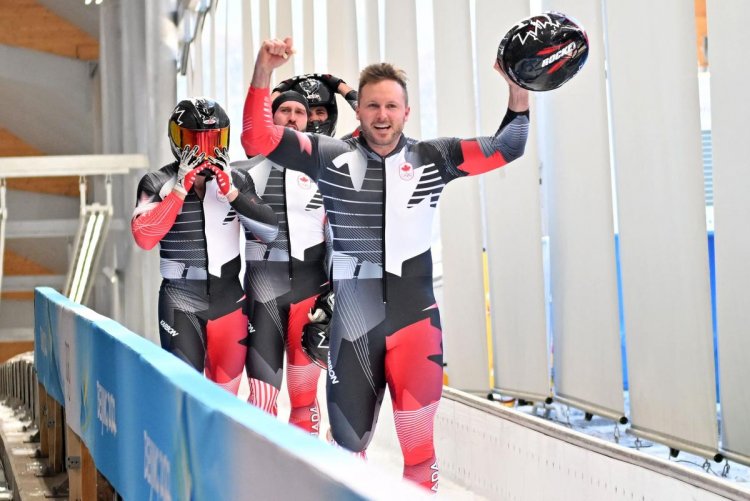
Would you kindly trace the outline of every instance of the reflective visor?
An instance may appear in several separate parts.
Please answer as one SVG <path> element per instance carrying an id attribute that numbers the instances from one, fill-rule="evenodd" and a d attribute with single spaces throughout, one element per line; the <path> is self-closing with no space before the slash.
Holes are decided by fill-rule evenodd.
<path id="1" fill-rule="evenodd" d="M 229 136 L 229 127 L 219 129 L 201 130 L 192 130 L 183 128 L 173 122 L 170 122 L 170 137 L 180 151 L 187 145 L 199 147 L 199 155 L 201 151 L 207 156 L 215 156 L 214 148 L 228 148 Z"/>

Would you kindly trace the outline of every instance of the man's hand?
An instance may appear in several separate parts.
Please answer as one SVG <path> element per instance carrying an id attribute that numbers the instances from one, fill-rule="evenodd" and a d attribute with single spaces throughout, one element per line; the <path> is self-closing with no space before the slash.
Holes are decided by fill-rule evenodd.
<path id="1" fill-rule="evenodd" d="M 523 112 L 529 110 L 529 91 L 517 85 L 507 74 L 496 60 L 494 64 L 494 68 L 508 84 L 509 90 L 509 99 L 508 108 L 515 112 Z"/>
<path id="2" fill-rule="evenodd" d="M 339 86 L 342 83 L 344 83 L 343 79 L 330 74 L 325 74 L 316 73 L 312 74 L 309 74 L 308 77 L 312 77 L 321 81 L 325 84 L 334 92 L 338 92 Z"/>
<path id="3" fill-rule="evenodd" d="M 234 200 L 238 194 L 238 190 L 233 184 L 231 173 L 231 168 L 228 153 L 226 148 L 221 149 L 215 148 L 216 157 L 208 157 L 209 166 L 208 167 L 214 174 L 221 193 L 225 195 L 230 202 Z"/>
<path id="4" fill-rule="evenodd" d="M 335 294 L 332 289 L 329 291 L 321 294 L 317 297 L 313 306 L 307 314 L 309 321 L 315 323 L 326 323 L 330 321 L 335 304 Z"/>
<path id="5" fill-rule="evenodd" d="M 187 145 L 181 152 L 177 176 L 177 181 L 173 189 L 176 190 L 183 200 L 194 184 L 196 175 L 206 167 L 203 164 L 205 157 L 204 153 L 198 155 L 199 147 Z"/>
<path id="6" fill-rule="evenodd" d="M 342 79 L 330 74 L 312 73 L 299 75 L 287 79 L 278 84 L 273 90 L 273 92 L 284 92 L 290 90 L 295 85 L 303 80 L 314 79 L 321 81 L 334 92 L 338 92 L 339 86 L 341 83 L 345 83 Z"/>
<path id="7" fill-rule="evenodd" d="M 229 157 L 227 148 L 221 148 L 215 147 L 214 152 L 215 156 L 207 158 L 209 163 L 216 166 L 220 169 L 226 172 L 231 170 Z"/>
<path id="8" fill-rule="evenodd" d="M 256 88 L 267 88 L 270 84 L 270 77 L 273 70 L 286 63 L 290 56 L 295 53 L 291 36 L 282 40 L 274 39 L 265 40 L 262 44 L 257 57 L 251 85 Z"/>

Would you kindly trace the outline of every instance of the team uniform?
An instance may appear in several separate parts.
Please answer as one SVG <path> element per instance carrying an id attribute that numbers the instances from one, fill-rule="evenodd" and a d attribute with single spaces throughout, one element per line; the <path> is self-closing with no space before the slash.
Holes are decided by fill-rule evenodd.
<path id="1" fill-rule="evenodd" d="M 246 227 L 246 270 L 244 284 L 248 295 L 247 312 L 251 323 L 246 366 L 250 389 L 249 402 L 272 414 L 277 415 L 277 399 L 282 381 L 284 351 L 287 356 L 287 386 L 291 403 L 290 422 L 313 434 L 318 435 L 320 415 L 316 394 L 320 368 L 311 362 L 302 350 L 301 341 L 303 327 L 308 321 L 307 313 L 311 308 L 317 296 L 329 288 L 325 266 L 326 246 L 324 231 L 325 217 L 321 196 L 316 185 L 307 175 L 294 171 L 287 171 L 262 156 L 234 165 L 246 170 L 252 178 L 258 194 L 276 213 L 279 223 L 278 237 L 269 244 L 259 239 L 251 226 Z"/>
<path id="2" fill-rule="evenodd" d="M 231 172 L 234 185 L 240 192 L 231 204 L 220 190 L 215 178 L 206 181 L 203 200 L 191 189 L 183 201 L 171 191 L 177 181 L 178 161 L 143 176 L 138 187 L 137 203 L 130 226 L 138 246 L 149 249 L 160 243 L 160 268 L 163 279 L 159 294 L 159 328 L 161 345 L 231 392 L 237 394 L 246 354 L 247 320 L 243 308 L 246 300 L 239 278 L 241 263 L 239 244 L 240 217 L 259 239 L 273 240 L 277 230 L 276 218 L 271 208 L 262 204 L 255 193 L 252 179 L 245 172 Z"/>
<path id="3" fill-rule="evenodd" d="M 433 423 L 442 389 L 442 336 L 439 313 L 432 290 L 431 228 L 438 201 L 446 183 L 463 176 L 478 174 L 500 167 L 523 154 L 528 130 L 528 114 L 508 111 L 496 135 L 466 140 L 447 138 L 419 142 L 402 136 L 396 148 L 385 158 L 372 151 L 362 136 L 342 141 L 319 135 L 308 135 L 272 125 L 268 111 L 268 89 L 250 88 L 245 106 L 242 139 L 247 154 L 263 154 L 276 164 L 303 172 L 318 183 L 333 235 L 332 278 L 336 301 L 331 324 L 327 388 L 328 410 L 334 441 L 352 451 L 364 451 L 371 439 L 387 382 L 391 394 L 396 428 L 404 457 L 404 476 L 434 490 L 437 486 L 437 465 L 433 443 Z"/>

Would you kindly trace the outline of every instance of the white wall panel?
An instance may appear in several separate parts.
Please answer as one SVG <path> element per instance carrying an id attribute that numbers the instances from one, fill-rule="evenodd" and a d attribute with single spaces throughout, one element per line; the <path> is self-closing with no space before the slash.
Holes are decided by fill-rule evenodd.
<path id="1" fill-rule="evenodd" d="M 262 42 L 270 37 L 270 24 L 268 2 L 264 1 L 252 0 L 243 2 L 242 7 L 243 25 L 244 29 L 243 38 L 243 46 L 245 55 L 243 73 L 248 87 L 253 75 L 255 61 Z"/>
<path id="2" fill-rule="evenodd" d="M 590 44 L 588 60 L 582 72 L 561 88 L 541 95 L 537 102 L 539 106 L 539 123 L 544 147 L 541 151 L 547 200 L 550 248 L 551 314 L 554 339 L 555 393 L 558 398 L 592 413 L 616 419 L 625 415 L 623 389 L 610 165 L 601 0 L 546 0 L 544 9 L 568 13 L 577 19 L 587 31 Z"/>
<path id="3" fill-rule="evenodd" d="M 289 36 L 293 36 L 292 15 L 292 9 L 291 0 L 276 0 L 276 21 L 275 34 L 276 38 L 282 39 Z M 293 60 L 275 70 L 274 75 L 276 84 L 277 83 L 295 75 L 294 62 Z"/>
<path id="4" fill-rule="evenodd" d="M 443 284 L 443 299 L 440 306 L 446 368 L 450 386 L 468 391 L 485 392 L 490 388 L 483 279 L 481 211 L 479 184 L 477 179 L 460 179 L 447 186 L 439 202 L 442 250 Z"/>
<path id="5" fill-rule="evenodd" d="M 507 166 L 483 176 L 486 218 L 486 239 L 489 269 L 493 348 L 494 387 L 503 393 L 535 400 L 545 399 L 550 392 L 543 271 L 541 213 L 539 182 L 539 163 L 536 138 L 538 125 L 533 94 L 531 108 L 531 128 L 524 156 Z M 477 0 L 476 5 L 477 66 L 481 133 L 490 135 L 496 131 L 507 108 L 507 85 L 493 68 L 498 45 L 507 30 L 522 18 L 529 15 L 529 1 L 517 0 L 500 3 L 489 0 Z"/>
<path id="6" fill-rule="evenodd" d="M 738 82 L 750 82 L 750 68 L 737 62 L 746 60 L 745 39 L 745 20 L 750 12 L 750 4 L 744 0 L 709 0 L 707 4 L 708 29 L 710 44 L 711 97 L 714 183 L 716 286 L 721 405 L 722 417 L 722 447 L 726 455 L 750 465 L 750 427 L 746 424 L 750 413 L 750 393 L 747 388 L 750 372 L 747 357 L 750 352 L 750 337 L 747 333 L 750 322 L 750 268 L 748 264 L 750 205 L 748 194 L 750 178 L 747 161 L 750 156 L 750 124 L 747 119 L 750 114 L 750 102 L 738 92 Z"/>
<path id="7" fill-rule="evenodd" d="M 419 69 L 417 51 L 416 9 L 414 0 L 385 0 L 385 61 L 393 64 L 406 72 L 408 79 L 410 115 L 403 132 L 410 137 L 421 138 L 421 132 L 419 82 Z"/>
<path id="8" fill-rule="evenodd" d="M 253 72 L 255 59 L 259 49 L 254 42 L 253 35 L 253 12 L 250 1 L 242 3 L 242 19 L 243 33 L 242 44 L 244 57 L 243 62 L 243 85 L 246 90 L 249 86 Z M 244 96 L 243 101 L 244 104 Z"/>
<path id="9" fill-rule="evenodd" d="M 259 43 L 266 39 L 270 38 L 271 34 L 270 17 L 270 9 L 268 0 L 259 0 L 258 5 L 258 9 L 256 14 L 258 18 L 259 36 Z"/>
<path id="10" fill-rule="evenodd" d="M 357 26 L 356 17 L 355 0 L 329 0 L 328 5 L 328 67 L 325 71 L 345 80 L 356 87 L 359 72 Z M 354 131 L 358 124 L 354 112 L 343 97 L 337 94 L 337 101 L 339 112 L 337 128 L 337 137 Z"/>
<path id="11" fill-rule="evenodd" d="M 301 40 L 295 40 L 295 44 L 303 43 L 303 51 L 302 55 L 303 61 L 303 73 L 314 73 L 315 63 L 315 41 L 314 33 L 316 24 L 314 16 L 315 16 L 314 2 L 310 1 L 303 1 L 303 39 Z"/>
<path id="12" fill-rule="evenodd" d="M 490 387 L 486 329 L 485 295 L 483 283 L 483 244 L 479 182 L 479 177 L 469 177 L 451 182 L 445 189 L 439 204 L 440 210 L 443 274 L 443 299 L 441 311 L 445 357 L 450 386 L 473 391 L 487 391 Z M 440 105 L 437 110 L 437 136 L 476 137 L 476 119 L 473 86 L 466 84 L 473 81 L 471 31 L 468 2 L 457 2 L 450 0 L 436 0 L 434 4 L 435 64 L 436 98 Z"/>
<path id="13" fill-rule="evenodd" d="M 365 34 L 366 48 L 365 52 L 366 56 L 366 61 L 360 61 L 360 66 L 363 67 L 368 64 L 382 61 L 382 55 L 380 52 L 380 24 L 385 21 L 380 18 L 378 5 L 382 0 L 359 0 L 357 3 L 357 16 L 365 16 L 365 26 L 366 32 Z"/>
<path id="14" fill-rule="evenodd" d="M 607 1 L 607 19 L 617 191 L 632 431 L 642 435 L 678 448 L 710 456 L 718 445 L 707 245 L 701 153 L 693 2 L 678 0 Z"/>
<path id="15" fill-rule="evenodd" d="M 271 37 L 271 10 L 268 1 L 258 0 L 258 12 L 257 10 L 258 21 L 259 41 L 262 43 L 266 39 Z"/>
<path id="16" fill-rule="evenodd" d="M 257 17 L 256 24 L 258 31 L 257 35 L 253 33 L 254 38 L 257 36 L 257 41 L 258 45 L 254 53 L 251 64 L 254 65 L 255 59 L 263 41 L 270 38 L 271 34 L 270 17 L 270 12 L 268 0 L 260 0 L 258 3 L 258 8 L 253 10 L 253 15 Z M 272 76 L 271 88 L 272 87 L 281 80 L 276 70 Z"/>

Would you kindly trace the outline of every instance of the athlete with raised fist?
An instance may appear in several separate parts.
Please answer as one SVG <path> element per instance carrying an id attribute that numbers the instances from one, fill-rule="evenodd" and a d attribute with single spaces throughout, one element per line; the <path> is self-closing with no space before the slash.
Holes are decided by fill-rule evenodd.
<path id="1" fill-rule="evenodd" d="M 287 357 L 286 378 L 291 407 L 289 422 L 314 435 L 319 433 L 320 415 L 317 397 L 317 384 L 321 370 L 302 352 L 301 341 L 303 325 L 308 322 L 307 315 L 317 296 L 329 288 L 325 264 L 326 247 L 324 232 L 325 215 L 317 185 L 307 176 L 295 171 L 287 171 L 261 155 L 235 164 L 237 168 L 247 172 L 254 182 L 259 194 L 275 212 L 279 221 L 279 233 L 273 242 L 265 242 L 254 236 L 251 228 L 246 228 L 246 269 L 244 285 L 249 298 L 247 312 L 250 323 L 246 367 L 250 391 L 247 401 L 274 415 L 277 415 L 277 401 L 282 382 L 284 353 Z M 306 98 L 291 89 L 278 94 L 271 104 L 273 123 L 292 130 L 305 131 L 310 110 Z"/>
<path id="2" fill-rule="evenodd" d="M 291 407 L 289 422 L 315 435 L 319 433 L 320 413 L 316 394 L 320 369 L 304 352 L 301 340 L 304 326 L 310 321 L 308 315 L 319 295 L 328 295 L 330 288 L 326 267 L 325 215 L 319 190 L 315 182 L 302 172 L 286 170 L 262 156 L 256 156 L 249 160 L 235 163 L 238 168 L 246 169 L 252 178 L 260 196 L 275 210 L 279 220 L 279 234 L 272 243 L 264 243 L 254 237 L 251 231 L 246 232 L 246 264 L 245 289 L 249 297 L 248 315 L 252 329 L 248 342 L 247 369 L 250 389 L 249 402 L 275 415 L 277 411 L 277 398 L 281 387 L 284 352 L 287 358 L 286 378 Z M 273 124 L 303 133 L 309 125 L 310 107 L 306 98 L 294 90 L 285 89 L 275 94 L 271 107 Z M 332 132 L 335 128 L 337 115 L 332 115 L 326 121 L 327 130 Z"/>

